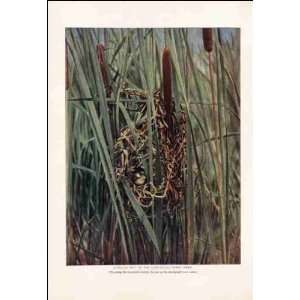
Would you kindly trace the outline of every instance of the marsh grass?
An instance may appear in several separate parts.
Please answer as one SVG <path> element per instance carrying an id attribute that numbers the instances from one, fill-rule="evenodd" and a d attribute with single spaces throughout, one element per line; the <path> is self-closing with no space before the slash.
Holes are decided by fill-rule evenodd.
<path id="1" fill-rule="evenodd" d="M 189 29 L 93 29 L 67 28 L 66 33 L 66 104 L 67 148 L 67 265 L 88 264 L 202 264 L 240 263 L 240 87 L 239 30 L 234 30 L 230 38 L 224 39 L 221 30 L 211 29 L 203 34 L 199 28 L 199 49 L 192 48 Z M 122 128 L 127 127 L 133 130 L 141 116 L 147 123 L 148 153 L 143 162 L 147 182 L 160 185 L 164 178 L 159 150 L 153 153 L 153 145 L 159 145 L 155 115 L 153 92 L 158 89 L 162 90 L 168 105 L 173 105 L 176 113 L 184 111 L 186 115 L 186 167 L 184 171 L 185 192 L 179 207 L 170 213 L 165 213 L 162 200 L 156 199 L 149 208 L 141 207 L 127 182 L 119 182 L 115 172 L 114 146 Z M 145 92 L 148 96 L 144 99 L 136 97 L 127 98 L 122 91 L 124 82 L 129 88 Z M 146 103 L 146 113 L 142 116 L 138 106 L 139 102 Z M 138 143 L 139 137 L 136 133 L 133 142 Z M 127 208 L 129 204 L 132 209 L 130 215 Z M 172 127 L 171 120 L 167 124 Z"/>

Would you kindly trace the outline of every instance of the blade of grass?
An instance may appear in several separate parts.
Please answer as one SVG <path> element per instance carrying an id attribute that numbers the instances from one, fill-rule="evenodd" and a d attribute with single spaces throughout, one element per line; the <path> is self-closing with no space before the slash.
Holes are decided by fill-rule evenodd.
<path id="1" fill-rule="evenodd" d="M 150 222 L 149 221 L 147 216 L 139 204 L 131 190 L 128 184 L 129 183 L 123 182 L 124 189 L 129 199 L 131 204 L 137 215 L 140 221 L 143 225 L 147 233 L 149 238 L 152 242 L 155 247 L 156 250 L 158 255 L 160 255 L 160 249 L 156 235 Z"/>

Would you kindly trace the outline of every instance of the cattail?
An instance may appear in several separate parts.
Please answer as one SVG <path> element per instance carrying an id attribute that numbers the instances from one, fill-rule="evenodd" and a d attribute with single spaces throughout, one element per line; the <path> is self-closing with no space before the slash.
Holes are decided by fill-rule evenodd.
<path id="1" fill-rule="evenodd" d="M 210 83 L 211 91 L 212 105 L 211 110 L 214 121 L 214 129 L 217 134 L 218 130 L 218 120 L 217 122 L 218 117 L 216 103 L 214 88 L 213 79 L 213 71 L 211 53 L 213 46 L 212 28 L 203 28 L 202 31 L 203 42 L 205 50 L 208 52 L 208 56 L 209 74 Z"/>
<path id="2" fill-rule="evenodd" d="M 107 72 L 107 68 L 105 62 L 105 53 L 104 55 L 105 48 L 103 44 L 98 44 L 97 47 L 97 54 L 101 72 L 103 81 L 106 91 L 106 96 L 109 97 L 111 96 L 111 86 L 110 86 Z"/>
<path id="3" fill-rule="evenodd" d="M 202 32 L 203 34 L 203 41 L 204 47 L 207 52 L 211 52 L 213 48 L 213 41 L 212 32 L 212 28 L 203 28 Z"/>
<path id="4" fill-rule="evenodd" d="M 65 46 L 65 89 L 68 90 L 69 86 L 69 82 L 68 67 L 68 56 L 67 43 Z"/>
<path id="5" fill-rule="evenodd" d="M 163 53 L 162 61 L 163 69 L 163 94 L 164 104 L 166 112 L 166 120 L 171 134 L 172 136 L 173 127 L 171 113 L 172 115 L 172 77 L 171 72 L 172 72 L 170 55 L 170 51 L 168 48 L 164 48 Z"/>

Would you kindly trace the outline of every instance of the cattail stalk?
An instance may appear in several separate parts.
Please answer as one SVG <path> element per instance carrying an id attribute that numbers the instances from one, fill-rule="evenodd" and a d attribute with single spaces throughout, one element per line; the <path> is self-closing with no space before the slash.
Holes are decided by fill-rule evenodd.
<path id="1" fill-rule="evenodd" d="M 65 46 L 65 89 L 68 90 L 69 88 L 69 81 L 68 66 L 68 54 L 67 43 Z"/>
<path id="2" fill-rule="evenodd" d="M 218 122 L 217 117 L 215 93 L 214 92 L 213 77 L 212 64 L 211 57 L 211 53 L 213 49 L 213 41 L 212 28 L 203 28 L 202 31 L 203 43 L 204 47 L 208 54 L 209 75 L 210 79 L 210 83 L 212 102 L 212 113 L 214 121 L 214 129 L 216 135 L 218 131 Z"/>
<path id="3" fill-rule="evenodd" d="M 218 106 L 216 100 L 214 91 L 213 76 L 213 70 L 212 66 L 211 53 L 213 49 L 213 35 L 212 28 L 203 28 L 202 34 L 204 47 L 208 54 L 208 58 L 209 72 L 210 82 L 212 101 L 212 114 L 214 126 L 214 131 L 216 136 L 220 131 L 219 125 L 220 117 L 217 111 Z M 226 218 L 224 208 L 224 202 L 223 183 L 222 179 L 223 175 L 222 168 L 222 160 L 220 156 L 219 158 L 218 150 L 222 151 L 222 147 L 218 148 L 218 144 L 216 140 L 215 145 L 215 155 L 217 163 L 216 171 L 216 175 L 220 197 L 220 203 L 221 209 L 220 213 L 222 236 L 222 257 L 223 263 L 227 262 L 226 224 Z M 222 136 L 222 134 L 219 135 Z"/>
<path id="4" fill-rule="evenodd" d="M 209 74 L 210 83 L 212 102 L 212 112 L 214 123 L 214 127 L 215 135 L 217 135 L 218 131 L 218 118 L 217 109 L 217 105 L 214 88 L 213 77 L 212 62 L 211 58 L 211 54 L 209 51 L 208 56 Z"/>
<path id="5" fill-rule="evenodd" d="M 107 68 L 105 61 L 105 53 L 104 55 L 105 48 L 103 44 L 98 44 L 97 47 L 97 54 L 101 72 L 104 85 L 106 92 L 106 96 L 109 97 L 111 96 L 111 86 L 110 86 L 108 77 Z"/>
<path id="6" fill-rule="evenodd" d="M 171 134 L 169 136 L 171 140 L 172 139 L 173 133 L 172 110 L 172 77 L 171 73 L 172 71 L 170 55 L 170 51 L 168 48 L 164 48 L 163 53 L 162 61 L 163 67 L 163 97 L 166 114 L 166 119 L 169 130 L 167 131 Z"/>

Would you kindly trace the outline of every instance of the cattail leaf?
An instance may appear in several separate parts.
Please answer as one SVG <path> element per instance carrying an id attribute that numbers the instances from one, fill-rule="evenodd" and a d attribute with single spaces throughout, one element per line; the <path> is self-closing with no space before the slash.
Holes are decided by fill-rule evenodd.
<path id="1" fill-rule="evenodd" d="M 68 60 L 68 52 L 67 43 L 65 43 L 65 89 L 68 90 L 69 88 L 69 75 Z"/>
<path id="2" fill-rule="evenodd" d="M 158 245 L 158 241 L 156 235 L 150 222 L 149 221 L 147 216 L 139 204 L 127 183 L 125 181 L 123 185 L 123 186 L 132 206 L 136 213 L 140 221 L 143 225 L 148 235 L 149 240 L 153 243 L 156 249 L 158 254 L 160 255 L 160 249 Z"/>
<path id="3" fill-rule="evenodd" d="M 95 177 L 97 177 L 96 174 L 96 172 L 95 171 L 91 169 L 80 165 L 72 164 L 73 169 L 76 169 L 87 172 L 88 173 Z"/>
<path id="4" fill-rule="evenodd" d="M 128 223 L 122 199 L 117 182 L 115 176 L 107 146 L 105 141 L 103 132 L 98 119 L 94 103 L 88 102 L 86 105 L 91 117 L 92 124 L 92 128 L 96 137 L 98 147 L 100 156 L 105 173 L 107 183 L 108 183 L 112 200 L 117 214 L 121 232 L 122 234 L 122 240 L 124 244 L 124 250 L 126 250 L 127 240 L 123 228 L 123 223 L 124 222 L 127 234 L 128 241 L 130 251 L 129 253 L 133 254 L 133 248 L 132 241 L 129 230 Z M 118 205 L 115 197 L 115 193 L 117 195 Z M 122 215 L 123 221 L 122 223 L 120 215 Z M 120 212 L 118 211 L 120 206 Z M 126 256 L 127 255 L 129 257 L 127 252 Z"/>
<path id="5" fill-rule="evenodd" d="M 89 87 L 81 62 L 79 58 L 74 44 L 69 34 L 67 34 L 66 37 L 67 43 L 69 47 L 69 51 L 75 63 L 76 67 L 76 74 L 78 77 L 78 85 L 80 89 L 81 94 L 80 92 L 81 97 L 90 98 L 91 98 L 91 95 Z"/>

